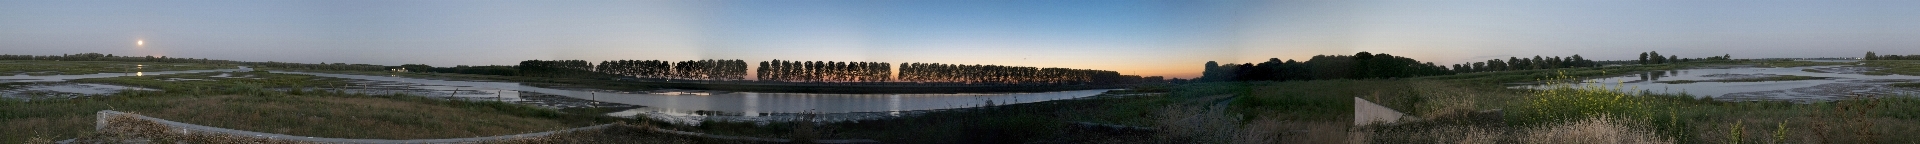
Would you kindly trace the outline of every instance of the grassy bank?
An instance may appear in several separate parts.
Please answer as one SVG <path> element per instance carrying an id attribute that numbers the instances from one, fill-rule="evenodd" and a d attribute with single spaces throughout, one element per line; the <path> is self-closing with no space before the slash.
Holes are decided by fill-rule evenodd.
<path id="1" fill-rule="evenodd" d="M 1913 83 L 1909 82 L 1911 83 L 1902 83 L 1890 84 L 1890 86 L 1896 87 L 1915 88 L 1920 88 L 1920 83 Z"/>
<path id="2" fill-rule="evenodd" d="M 39 61 L 17 60 L 0 60 L 0 75 L 14 75 L 18 74 L 37 75 L 74 75 L 104 73 L 120 73 L 146 71 L 146 72 L 161 71 L 198 70 L 219 69 L 226 69 L 237 68 L 231 65 L 224 65 L 189 63 L 132 62 L 98 61 Z"/>
<path id="3" fill-rule="evenodd" d="M 1869 61 L 1864 61 L 1866 66 L 1883 68 L 1881 69 L 1865 73 L 1863 74 L 1878 75 L 1897 74 L 1901 75 L 1920 76 L 1920 60 L 1867 60 Z"/>
<path id="4" fill-rule="evenodd" d="M 115 84 L 159 89 L 161 91 L 132 91 L 70 99 L 41 99 L 29 101 L 10 99 L 0 100 L 0 128 L 11 132 L 0 136 L 0 142 L 19 142 L 31 139 L 46 139 L 57 140 L 93 135 L 94 111 L 111 110 L 130 112 L 187 123 L 251 131 L 322 137 L 400 139 L 474 137 L 535 132 L 607 123 L 624 120 L 597 115 L 577 115 L 568 113 L 591 113 L 611 110 L 577 109 L 551 110 L 511 103 L 461 101 L 402 95 L 362 95 L 323 91 L 277 91 L 269 89 L 309 87 L 337 83 L 334 79 L 301 75 L 262 73 L 235 73 L 231 75 L 253 75 L 249 78 L 185 81 L 166 81 L 172 78 L 192 78 L 213 79 L 205 77 L 219 73 L 186 74 L 136 77 L 121 77 L 74 80 L 78 82 Z"/>

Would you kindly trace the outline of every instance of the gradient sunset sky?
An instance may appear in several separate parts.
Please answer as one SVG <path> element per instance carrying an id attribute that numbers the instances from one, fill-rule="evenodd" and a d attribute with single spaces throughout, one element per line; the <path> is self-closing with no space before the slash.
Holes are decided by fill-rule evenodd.
<path id="1" fill-rule="evenodd" d="M 1129 1 L 981 0 L 774 0 L 752 1 L 712 0 L 658 1 L 394 1 L 388 0 L 258 1 L 0 0 L 0 53 L 46 55 L 95 52 L 122 55 L 146 55 L 254 61 L 333 63 L 463 65 L 510 65 L 526 59 L 576 59 L 592 61 L 627 59 L 657 60 L 740 59 L 755 63 L 774 59 L 797 60 L 959 63 L 1115 70 L 1125 74 L 1189 78 L 1198 76 L 1204 62 L 1245 63 L 1274 58 L 1303 60 L 1318 54 L 1387 53 L 1442 64 L 1452 64 L 1515 56 L 1564 56 L 1578 54 L 1590 59 L 1610 60 L 1633 59 L 1644 50 L 1690 58 L 1729 54 L 1737 58 L 1799 57 L 1858 57 L 1868 50 L 1886 54 L 1920 54 L 1920 1 L 1531 1 L 1211 1 L 1203 0 Z"/>

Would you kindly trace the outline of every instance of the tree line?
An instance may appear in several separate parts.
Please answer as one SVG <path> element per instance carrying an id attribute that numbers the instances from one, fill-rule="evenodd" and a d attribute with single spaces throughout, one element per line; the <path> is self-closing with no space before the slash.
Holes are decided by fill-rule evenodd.
<path id="1" fill-rule="evenodd" d="M 904 82 L 937 83 L 997 84 L 1051 84 L 1055 85 L 1074 84 L 1111 84 L 1134 83 L 1150 81 L 1138 76 L 1124 75 L 1114 71 L 1064 68 L 1044 68 L 1017 66 L 948 64 L 932 63 L 906 63 L 901 66 L 900 80 Z"/>
<path id="2" fill-rule="evenodd" d="M 784 82 L 885 82 L 890 81 L 893 74 L 891 64 L 883 62 L 845 62 L 823 61 L 791 61 L 775 59 L 771 61 L 763 61 L 759 63 L 760 68 L 755 72 L 759 81 Z"/>
<path id="3" fill-rule="evenodd" d="M 309 63 L 299 63 L 279 62 L 270 61 L 266 62 L 240 62 L 240 64 L 245 65 L 263 68 L 301 69 L 322 70 L 338 70 L 361 71 L 384 71 L 389 70 L 388 66 L 365 64 L 327 63 L 307 64 Z"/>
<path id="4" fill-rule="evenodd" d="M 218 63 L 234 63 L 233 61 L 221 60 L 211 60 L 203 58 L 183 58 L 163 56 L 116 56 L 112 54 L 88 53 L 80 54 L 64 54 L 56 56 L 52 55 L 39 56 L 37 55 L 8 55 L 0 54 L 0 60 L 48 60 L 71 61 L 111 61 L 134 62 L 155 62 L 178 63 L 205 63 L 209 64 Z"/>
<path id="5" fill-rule="evenodd" d="M 726 60 L 708 59 L 706 60 L 694 60 L 682 61 L 674 63 L 671 78 L 687 80 L 713 80 L 717 81 L 730 80 L 743 80 L 747 70 L 747 65 L 745 61 L 741 60 Z"/>
<path id="6" fill-rule="evenodd" d="M 389 67 L 386 69 L 404 69 L 410 72 L 424 72 L 447 73 L 473 74 L 492 75 L 515 76 L 521 75 L 516 67 L 512 66 L 493 65 L 483 66 L 478 66 L 458 65 L 454 67 L 435 67 L 423 64 L 402 64 L 404 65 L 393 67 Z"/>
<path id="7" fill-rule="evenodd" d="M 1401 57 L 1383 53 L 1377 54 L 1366 52 L 1360 52 L 1353 55 L 1317 55 L 1304 62 L 1292 60 L 1282 61 L 1276 58 L 1271 58 L 1267 61 L 1262 63 L 1222 64 L 1212 61 L 1207 62 L 1201 78 L 1195 79 L 1202 82 L 1213 81 L 1278 81 L 1303 80 L 1348 79 L 1395 78 L 1436 75 L 1443 75 L 1455 73 L 1446 68 L 1429 62 L 1422 62 L 1409 58 Z"/>
<path id="8" fill-rule="evenodd" d="M 611 61 L 603 61 L 595 68 L 597 72 L 615 75 L 648 79 L 674 79 L 679 78 L 681 74 L 674 72 L 673 62 L 657 60 L 615 60 Z"/>
<path id="9" fill-rule="evenodd" d="M 1920 55 L 1876 55 L 1876 53 L 1870 51 L 1861 59 L 1868 60 L 1920 60 Z"/>
<path id="10" fill-rule="evenodd" d="M 1721 56 L 1711 56 L 1711 57 L 1695 59 L 1691 58 L 1681 58 L 1676 55 L 1667 55 L 1666 57 L 1662 57 L 1657 51 L 1652 51 L 1641 53 L 1638 62 L 1640 64 L 1667 64 L 1684 62 L 1688 62 L 1700 60 L 1732 60 L 1730 54 L 1724 54 Z"/>
<path id="11" fill-rule="evenodd" d="M 1486 72 L 1500 71 L 1519 70 L 1549 69 L 1560 68 L 1593 67 L 1601 66 L 1601 63 L 1590 60 L 1576 54 L 1571 56 L 1565 57 L 1556 56 L 1546 57 L 1536 55 L 1532 59 L 1517 57 L 1510 57 L 1506 60 L 1496 59 L 1492 59 L 1480 62 L 1457 64 L 1452 65 L 1452 70 L 1457 73 Z"/>
<path id="12" fill-rule="evenodd" d="M 593 65 L 587 61 L 581 60 L 526 60 L 519 63 L 517 68 L 523 76 L 548 77 L 576 77 L 593 75 L 598 73 L 593 71 Z"/>

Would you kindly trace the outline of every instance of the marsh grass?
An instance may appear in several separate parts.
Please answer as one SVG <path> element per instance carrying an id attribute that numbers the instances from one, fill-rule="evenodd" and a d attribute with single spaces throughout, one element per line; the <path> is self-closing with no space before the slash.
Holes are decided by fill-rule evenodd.
<path id="1" fill-rule="evenodd" d="M 205 76 L 218 73 L 198 73 L 192 74 L 84 79 L 74 81 L 155 88 L 161 91 L 129 91 L 71 99 L 40 99 L 28 101 L 11 99 L 0 99 L 0 129 L 10 132 L 0 136 L 0 142 L 20 142 L 35 139 L 66 139 L 92 134 L 94 111 L 111 110 L 140 113 L 181 122 L 252 131 L 308 136 L 344 138 L 374 138 L 397 139 L 474 137 L 524 133 L 626 121 L 634 121 L 592 114 L 582 115 L 569 113 L 603 113 L 613 110 L 597 109 L 569 109 L 553 110 L 517 104 L 485 101 L 464 101 L 405 95 L 379 95 L 349 94 L 338 91 L 306 91 L 296 96 L 273 88 L 295 88 L 337 82 L 330 79 L 301 75 L 262 73 L 249 73 L 260 79 L 224 79 L 220 81 L 162 81 L 166 78 Z"/>
<path id="2" fill-rule="evenodd" d="M 1597 128 L 1601 130 L 1618 130 L 1654 141 L 1670 141 L 1676 143 L 1847 143 L 1911 143 L 1920 141 L 1914 137 L 1890 135 L 1920 133 L 1920 101 L 1912 95 L 1858 95 L 1838 101 L 1803 104 L 1775 101 L 1747 102 L 1725 102 L 1683 94 L 1664 94 L 1641 91 L 1620 91 L 1625 88 L 1551 79 L 1543 81 L 1556 86 L 1551 89 L 1507 89 L 1493 85 L 1462 84 L 1457 81 L 1423 82 L 1418 80 L 1405 82 L 1409 87 L 1401 87 L 1394 84 L 1368 84 L 1385 89 L 1411 88 L 1408 93 L 1396 93 L 1390 90 L 1377 90 L 1382 96 L 1360 95 L 1364 99 L 1377 101 L 1397 110 L 1404 110 L 1428 120 L 1389 126 L 1358 127 L 1356 134 L 1371 143 L 1476 143 L 1488 141 L 1495 143 L 1525 143 L 1542 141 L 1533 139 L 1575 139 L 1571 138 L 1540 138 L 1539 133 L 1558 133 L 1556 129 L 1597 129 L 1579 127 L 1606 127 L 1592 124 L 1601 121 L 1616 128 Z M 1476 110 L 1505 109 L 1505 122 L 1488 123 L 1471 115 L 1457 114 L 1463 106 L 1448 106 L 1433 104 L 1433 100 L 1464 105 L 1480 105 Z M 1393 95 L 1419 96 L 1424 98 L 1394 98 Z"/>
<path id="3" fill-rule="evenodd" d="M 564 129 L 575 127 L 553 120 L 536 117 L 517 116 L 512 113 L 475 103 L 443 102 L 398 100 L 372 97 L 272 96 L 241 96 L 228 95 L 205 97 L 173 102 L 181 106 L 155 110 L 129 111 L 147 113 L 153 117 L 194 124 L 233 129 L 303 136 L 342 138 L 408 139 L 451 138 L 515 134 Z"/>
<path id="4" fill-rule="evenodd" d="M 171 131 L 173 127 L 155 122 L 133 117 L 134 112 L 127 115 L 110 116 L 106 121 L 108 128 L 99 133 L 89 134 L 77 139 L 77 143 L 140 143 L 144 140 L 152 142 L 167 143 L 175 142 L 198 143 L 267 143 L 284 144 L 313 143 L 317 142 L 297 141 L 208 133 L 182 133 Z M 617 122 L 606 128 L 563 132 L 548 135 L 532 137 L 519 137 L 473 143 L 504 144 L 565 143 L 755 143 L 757 142 L 709 138 L 703 137 L 693 137 L 655 131 L 648 125 L 631 125 L 624 123 Z M 37 141 L 28 141 L 29 144 Z"/>
<path id="5" fill-rule="evenodd" d="M 160 71 L 199 70 L 217 69 L 236 68 L 231 65 L 189 63 L 134 62 L 100 61 L 44 61 L 16 60 L 0 60 L 0 75 L 7 75 L 24 74 L 37 76 L 50 75 L 75 75 L 105 73 L 123 73 L 135 71 L 143 71 L 147 72 Z"/>
<path id="6" fill-rule="evenodd" d="M 1349 116 L 1352 112 L 1354 107 L 1349 96 L 1356 93 L 1338 93 L 1342 92 L 1351 92 L 1355 90 L 1334 90 L 1360 87 L 1366 83 L 1358 81 L 1346 80 L 1336 80 L 1332 81 L 1308 82 L 1256 82 L 1246 83 L 1244 87 L 1231 87 L 1236 91 L 1230 105 L 1236 115 L 1242 115 L 1244 119 L 1257 119 L 1266 118 L 1284 120 L 1302 120 L 1325 121 Z"/>
<path id="7" fill-rule="evenodd" d="M 1621 119 L 1611 118 L 1605 115 L 1598 115 L 1569 122 L 1531 129 L 1526 131 L 1521 143 L 1590 143 L 1613 144 L 1641 144 L 1674 143 L 1673 141 L 1659 136 L 1649 131 L 1639 127 L 1635 127 L 1633 122 L 1620 122 Z"/>
<path id="8" fill-rule="evenodd" d="M 1508 119 L 1510 124 L 1524 125 L 1562 122 L 1585 119 L 1588 117 L 1604 115 L 1619 118 L 1652 118 L 1654 110 L 1659 109 L 1650 103 L 1656 100 L 1653 96 L 1639 95 L 1621 91 L 1624 87 L 1616 86 L 1610 87 L 1602 85 L 1583 82 L 1573 83 L 1565 83 L 1572 76 L 1564 76 L 1551 80 L 1546 80 L 1548 88 L 1544 90 L 1539 90 L 1526 97 L 1516 109 L 1515 113 Z"/>
<path id="9" fill-rule="evenodd" d="M 1910 83 L 1900 83 L 1890 84 L 1889 86 L 1897 87 L 1910 88 L 1920 88 L 1920 83 L 1908 82 Z"/>
<path id="10" fill-rule="evenodd" d="M 1862 61 L 1867 66 L 1883 68 L 1865 74 L 1879 75 L 1896 74 L 1914 76 L 1920 76 L 1920 60 L 1870 60 L 1866 61 Z"/>

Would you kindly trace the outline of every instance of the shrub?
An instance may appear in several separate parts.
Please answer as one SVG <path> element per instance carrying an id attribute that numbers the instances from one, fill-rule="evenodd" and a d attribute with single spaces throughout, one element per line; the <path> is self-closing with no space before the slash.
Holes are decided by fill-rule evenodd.
<path id="1" fill-rule="evenodd" d="M 1518 113 L 1514 115 L 1518 119 L 1510 118 L 1510 122 L 1517 122 L 1522 125 L 1560 122 L 1584 119 L 1591 116 L 1602 115 L 1623 118 L 1651 118 L 1649 97 L 1621 92 L 1617 86 L 1610 89 L 1603 85 L 1591 84 L 1577 85 L 1558 80 L 1549 80 L 1548 89 L 1541 90 L 1526 97 L 1524 104 L 1519 106 Z M 1571 77 L 1562 76 L 1561 79 L 1570 79 Z"/>

